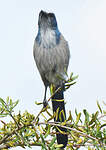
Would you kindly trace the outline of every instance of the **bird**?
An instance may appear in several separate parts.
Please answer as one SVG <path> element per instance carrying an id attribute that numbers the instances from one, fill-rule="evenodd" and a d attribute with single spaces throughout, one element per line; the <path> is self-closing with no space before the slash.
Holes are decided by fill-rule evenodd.
<path id="1" fill-rule="evenodd" d="M 36 37 L 34 41 L 33 52 L 34 59 L 37 67 L 41 76 L 41 78 L 44 84 L 45 89 L 43 103 L 43 107 L 46 107 L 48 104 L 48 102 L 46 98 L 47 88 L 53 85 L 55 86 L 55 90 L 57 90 L 60 86 L 61 88 L 61 90 L 60 90 L 54 94 L 54 95 L 52 98 L 52 102 L 53 112 L 56 112 L 59 107 L 59 112 L 57 113 L 61 113 L 61 120 L 59 116 L 53 120 L 60 122 L 64 122 L 66 118 L 65 106 L 64 101 L 64 81 L 65 81 L 67 77 L 66 74 L 69 64 L 70 56 L 70 52 L 68 43 L 65 39 L 61 32 L 59 30 L 56 17 L 54 13 L 52 12 L 47 12 L 42 10 L 39 12 L 38 23 L 38 32 Z M 57 133 L 57 143 L 59 144 L 63 144 L 63 147 L 61 148 L 65 148 L 67 144 L 68 138 L 66 134 L 59 133 L 58 135 Z M 59 129 L 66 132 L 67 130 L 63 128 L 59 127 Z M 59 130 L 57 129 L 55 130 L 59 132 Z M 63 113 L 60 112 L 63 111 Z"/>

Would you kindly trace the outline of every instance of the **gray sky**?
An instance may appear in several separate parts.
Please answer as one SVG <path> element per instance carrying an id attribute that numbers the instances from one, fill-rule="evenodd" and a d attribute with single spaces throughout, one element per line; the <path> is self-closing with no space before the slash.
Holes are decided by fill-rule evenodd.
<path id="1" fill-rule="evenodd" d="M 85 107 L 91 114 L 97 110 L 96 101 L 98 99 L 101 103 L 103 100 L 106 102 L 106 41 L 106 0 L 72 0 L 62 1 L 52 0 L 54 1 L 47 0 L 43 1 L 39 0 L 0 0 L 0 97 L 5 98 L 9 95 L 13 100 L 19 99 L 20 101 L 19 105 L 15 108 L 17 113 L 20 109 L 23 113 L 27 109 L 31 113 L 37 114 L 41 108 L 35 105 L 34 104 L 35 100 L 42 101 L 44 92 L 44 87 L 34 61 L 32 52 L 34 40 L 37 33 L 37 24 L 39 11 L 42 9 L 47 11 L 51 11 L 55 13 L 58 23 L 59 28 L 61 32 L 69 43 L 71 55 L 70 64 L 68 72 L 74 72 L 74 74 L 78 74 L 79 78 L 77 84 L 65 93 L 65 99 L 67 102 L 66 106 L 67 112 L 71 109 L 73 114 L 76 107 L 78 111 L 82 111 Z M 20 148 L 14 148 L 15 150 Z"/>

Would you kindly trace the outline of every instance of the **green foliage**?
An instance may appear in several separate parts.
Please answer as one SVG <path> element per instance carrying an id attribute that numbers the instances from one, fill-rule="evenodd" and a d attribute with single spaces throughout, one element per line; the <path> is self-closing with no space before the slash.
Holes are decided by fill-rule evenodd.
<path id="1" fill-rule="evenodd" d="M 47 106 L 44 110 L 43 107 L 37 116 L 35 116 L 26 111 L 22 114 L 20 112 L 17 114 L 14 113 L 14 109 L 18 103 L 19 102 L 18 100 L 14 102 L 13 100 L 8 97 L 7 98 L 5 102 L 1 97 L 0 100 L 0 149 L 3 150 L 19 146 L 23 148 L 27 147 L 31 148 L 33 146 L 40 146 L 42 150 L 57 150 L 61 149 L 62 145 L 62 144 L 58 145 L 56 142 L 56 136 L 54 135 L 58 134 L 55 129 L 56 127 L 59 128 L 60 126 L 67 129 L 68 139 L 68 143 L 66 149 L 69 150 L 77 150 L 82 147 L 86 147 L 89 150 L 105 150 L 106 148 L 106 122 L 105 118 L 106 116 L 106 112 L 100 105 L 97 101 L 98 111 L 92 114 L 88 114 L 90 113 L 85 109 L 81 112 L 77 112 L 77 110 L 75 110 L 76 117 L 73 118 L 73 117 L 70 110 L 68 115 L 67 116 L 67 120 L 61 123 L 53 121 L 54 117 L 58 114 L 58 110 L 53 114 L 50 106 Z M 73 72 L 70 77 L 65 83 L 65 88 L 67 89 L 71 86 L 76 83 L 75 79 L 76 81 L 77 76 L 73 77 Z M 11 117 L 11 121 L 8 123 L 5 119 L 9 116 Z M 36 101 L 36 107 L 41 107 L 39 106 L 43 103 L 37 103 Z M 51 97 L 48 100 L 49 102 L 52 97 L 54 93 L 52 93 Z M 61 131 L 59 131 L 63 133 L 61 134 L 66 134 Z M 104 102 L 104 108 L 106 104 Z"/>

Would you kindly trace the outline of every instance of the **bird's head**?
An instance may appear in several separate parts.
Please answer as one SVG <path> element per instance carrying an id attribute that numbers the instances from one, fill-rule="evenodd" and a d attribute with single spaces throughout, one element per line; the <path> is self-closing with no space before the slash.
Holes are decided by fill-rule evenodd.
<path id="1" fill-rule="evenodd" d="M 41 42 L 43 46 L 44 47 L 53 47 L 57 44 L 59 44 L 60 38 L 60 33 L 58 29 L 56 18 L 54 13 L 48 13 L 44 11 L 41 10 L 39 14 L 38 25 L 38 33 L 36 37 L 37 44 L 38 42 L 40 46 Z"/>
<path id="2" fill-rule="evenodd" d="M 41 10 L 39 14 L 38 25 L 40 29 L 44 29 L 44 30 L 48 29 L 48 28 L 52 30 L 56 30 L 57 28 L 57 23 L 56 18 L 54 13 L 48 13 L 44 11 Z"/>

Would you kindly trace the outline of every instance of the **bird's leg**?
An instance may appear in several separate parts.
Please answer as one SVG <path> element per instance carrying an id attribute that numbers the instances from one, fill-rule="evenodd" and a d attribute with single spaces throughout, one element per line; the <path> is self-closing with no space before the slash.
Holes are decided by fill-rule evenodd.
<path id="1" fill-rule="evenodd" d="M 62 90 L 65 91 L 65 84 L 66 83 L 62 82 L 60 87 L 61 87 Z"/>
<path id="2" fill-rule="evenodd" d="M 45 90 L 43 103 L 43 107 L 46 107 L 48 104 L 48 100 L 47 102 L 46 98 L 47 86 L 45 86 Z"/>

